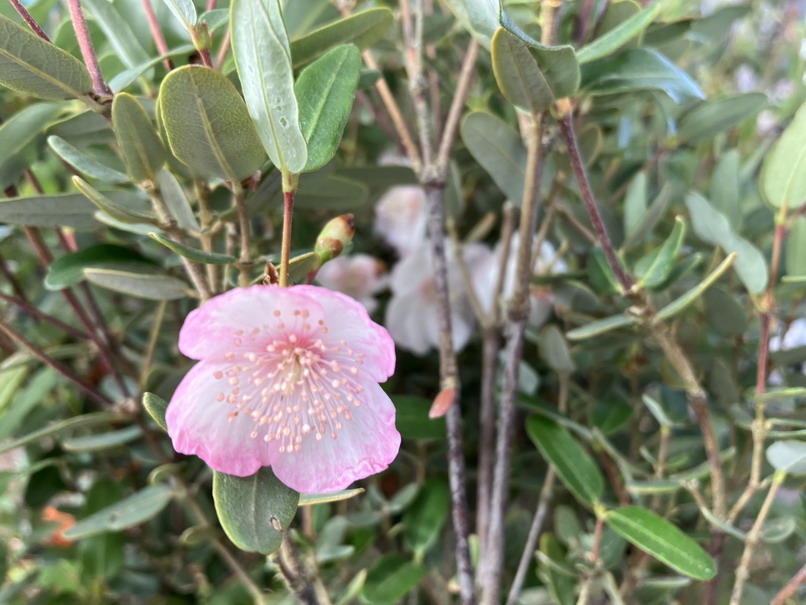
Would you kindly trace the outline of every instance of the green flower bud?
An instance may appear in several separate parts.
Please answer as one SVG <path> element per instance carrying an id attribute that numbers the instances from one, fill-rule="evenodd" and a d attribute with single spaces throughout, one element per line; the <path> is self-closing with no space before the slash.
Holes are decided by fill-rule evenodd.
<path id="1" fill-rule="evenodd" d="M 314 250 L 314 252 L 319 259 L 320 266 L 332 259 L 338 257 L 351 242 L 355 231 L 355 226 L 353 214 L 344 214 L 333 219 L 328 222 L 318 236 Z"/>

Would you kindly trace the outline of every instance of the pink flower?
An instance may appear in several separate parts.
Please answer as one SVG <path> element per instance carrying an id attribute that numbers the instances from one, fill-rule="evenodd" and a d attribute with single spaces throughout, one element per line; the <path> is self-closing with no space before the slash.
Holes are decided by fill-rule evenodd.
<path id="1" fill-rule="evenodd" d="M 317 286 L 300 285 L 286 288 L 259 285 L 233 290 L 210 300 L 189 314 L 179 334 L 179 350 L 187 356 L 201 361 L 182 379 L 165 414 L 169 434 L 177 452 L 197 455 L 215 470 L 238 476 L 248 476 L 268 465 L 282 482 L 301 493 L 327 493 L 343 489 L 356 480 L 384 470 L 397 455 L 401 437 L 395 428 L 395 407 L 379 385 L 395 371 L 394 343 L 385 329 L 371 321 L 362 305 L 348 297 Z"/>
<path id="2" fill-rule="evenodd" d="M 372 313 L 377 307 L 378 302 L 373 296 L 386 287 L 386 281 L 382 275 L 383 266 L 379 260 L 366 254 L 356 254 L 349 256 L 341 256 L 329 261 L 319 270 L 316 280 L 324 287 L 341 292 L 355 299 L 366 307 L 368 313 Z"/>

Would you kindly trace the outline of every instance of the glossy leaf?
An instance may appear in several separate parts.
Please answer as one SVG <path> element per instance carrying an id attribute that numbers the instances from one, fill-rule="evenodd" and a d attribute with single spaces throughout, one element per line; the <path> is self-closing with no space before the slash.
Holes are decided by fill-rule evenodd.
<path id="1" fill-rule="evenodd" d="M 232 49 L 248 110 L 254 121 L 262 144 L 273 164 L 284 173 L 300 173 L 305 169 L 307 158 L 307 146 L 299 124 L 299 111 L 294 89 L 291 53 L 279 0 L 233 0 L 231 7 L 231 29 Z"/>
<path id="2" fill-rule="evenodd" d="M 186 66 L 172 71 L 163 81 L 160 89 L 159 106 L 169 145 L 174 155 L 193 170 L 203 176 L 239 181 L 251 176 L 263 163 L 265 157 L 256 131 L 243 100 L 227 77 L 211 68 L 192 66 Z"/>
<path id="3" fill-rule="evenodd" d="M 659 13 L 661 8 L 660 4 L 653 4 L 636 13 L 622 22 L 617 26 L 581 49 L 577 53 L 577 61 L 582 64 L 599 59 L 611 54 L 642 33 L 655 19 Z"/>
<path id="4" fill-rule="evenodd" d="M 163 2 L 180 22 L 184 25 L 186 29 L 190 30 L 194 28 L 197 22 L 197 13 L 196 8 L 192 0 L 163 0 Z"/>
<path id="5" fill-rule="evenodd" d="M 768 279 L 768 272 L 767 263 L 761 252 L 748 241 L 733 232 L 727 219 L 704 198 L 695 192 L 691 192 L 686 196 L 685 201 L 691 215 L 693 228 L 698 237 L 707 243 L 720 246 L 728 253 L 736 253 L 736 271 L 745 286 L 752 293 L 759 293 L 766 287 Z"/>
<path id="6" fill-rule="evenodd" d="M 60 158 L 79 172 L 88 177 L 109 183 L 120 184 L 129 182 L 129 177 L 125 174 L 100 162 L 84 151 L 72 145 L 60 137 L 52 135 L 47 140 L 49 146 Z"/>
<path id="7" fill-rule="evenodd" d="M 313 171 L 319 169 L 332 159 L 338 149 L 344 129 L 351 112 L 358 82 L 361 64 L 361 55 L 354 45 L 341 45 L 329 51 L 303 70 L 295 85 L 295 93 L 298 99 L 300 127 L 307 144 L 307 159 L 304 171 Z"/>
<path id="8" fill-rule="evenodd" d="M 765 159 L 761 174 L 761 190 L 767 202 L 777 208 L 785 205 L 790 208 L 795 208 L 801 205 L 806 197 L 806 146 L 804 142 L 806 138 L 806 102 L 798 110 L 794 118 L 784 131 Z"/>
<path id="9" fill-rule="evenodd" d="M 766 456 L 769 463 L 778 471 L 800 477 L 806 475 L 806 442 L 793 440 L 781 440 L 774 443 L 767 449 Z"/>
<path id="10" fill-rule="evenodd" d="M 291 42 L 290 48 L 293 61 L 293 67 L 297 68 L 313 61 L 335 47 L 342 44 L 352 44 L 361 49 L 371 46 L 383 38 L 391 26 L 394 20 L 392 11 L 384 7 L 377 7 L 362 11 L 324 26 L 302 37 Z"/>
<path id="11" fill-rule="evenodd" d="M 135 97 L 127 93 L 120 93 L 115 95 L 112 107 L 112 122 L 118 144 L 128 171 L 133 180 L 138 183 L 145 181 L 154 181 L 157 173 L 166 161 L 166 153 L 150 119 L 144 108 Z"/>
<path id="12" fill-rule="evenodd" d="M 153 239 L 171 250 L 177 254 L 192 261 L 200 263 L 218 265 L 223 265 L 235 262 L 236 258 L 229 255 L 204 251 L 173 240 L 163 234 L 151 232 L 147 235 Z"/>
<path id="13" fill-rule="evenodd" d="M 160 513 L 170 502 L 175 494 L 172 488 L 167 485 L 149 486 L 122 500 L 82 519 L 62 533 L 67 539 L 76 540 L 105 532 L 118 532 L 141 524 L 151 519 Z"/>
<path id="14" fill-rule="evenodd" d="M 461 126 L 462 139 L 473 157 L 488 173 L 505 196 L 516 205 L 521 205 L 523 198 L 523 185 L 525 177 L 526 151 L 519 135 L 512 127 L 493 115 L 485 112 L 472 112 L 463 119 Z"/>
<path id="15" fill-rule="evenodd" d="M 582 73 L 583 88 L 591 95 L 604 95 L 626 93 L 644 90 L 659 90 L 665 93 L 678 104 L 706 97 L 697 83 L 684 71 L 659 52 L 644 48 L 637 48 L 624 51 L 614 56 L 589 63 L 583 66 Z"/>
<path id="16" fill-rule="evenodd" d="M 450 503 L 450 491 L 446 482 L 434 479 L 426 481 L 415 499 L 403 514 L 404 536 L 407 545 L 415 554 L 418 559 L 436 542 L 445 523 L 448 515 Z"/>
<path id="17" fill-rule="evenodd" d="M 636 275 L 639 279 L 638 283 L 651 290 L 665 283 L 675 265 L 686 234 L 686 224 L 682 217 L 676 217 L 673 230 L 662 246 L 640 260 L 636 267 Z"/>
<path id="18" fill-rule="evenodd" d="M 368 571 L 367 578 L 361 593 L 362 599 L 372 605 L 383 605 L 397 603 L 410 591 L 415 588 L 426 572 L 425 568 L 420 564 L 409 561 L 404 555 L 396 553 L 389 553 L 380 557 Z"/>
<path id="19" fill-rule="evenodd" d="M 269 467 L 265 467 L 249 477 L 238 477 L 214 471 L 213 480 L 213 494 L 217 514 L 222 527 L 231 541 L 242 550 L 270 554 L 279 548 L 282 538 L 281 530 L 288 529 L 298 507 L 299 494 L 279 481 Z"/>
<path id="20" fill-rule="evenodd" d="M 120 246 L 108 244 L 100 244 L 82 249 L 76 252 L 63 255 L 50 264 L 44 279 L 44 286 L 50 290 L 58 290 L 76 285 L 84 280 L 83 269 L 88 268 L 105 268 L 132 269 L 138 266 L 142 268 L 155 267 L 146 258 L 131 249 Z"/>
<path id="21" fill-rule="evenodd" d="M 711 557 L 697 543 L 668 521 L 646 509 L 634 506 L 628 506 L 609 511 L 604 516 L 605 523 L 617 533 L 652 556 L 680 573 L 702 581 L 708 580 L 716 574 L 716 565 Z"/>
<path id="22" fill-rule="evenodd" d="M 107 269 L 85 269 L 84 274 L 87 279 L 95 284 L 104 288 L 139 298 L 155 300 L 176 300 L 186 297 L 189 289 L 186 283 L 178 279 L 165 275 L 146 274 Z"/>
<path id="23" fill-rule="evenodd" d="M 724 130 L 738 125 L 754 116 L 766 106 L 768 101 L 764 93 L 752 92 L 723 98 L 709 99 L 704 101 L 682 116 L 678 124 L 677 136 L 679 140 L 692 144 L 708 140 Z"/>
<path id="24" fill-rule="evenodd" d="M 526 429 L 529 436 L 566 486 L 578 500 L 588 504 L 597 503 L 603 495 L 604 481 L 599 469 L 589 455 L 565 429 L 547 418 L 540 416 L 530 416 L 526 422 Z"/>
<path id="25" fill-rule="evenodd" d="M 92 84 L 89 73 L 83 63 L 65 51 L 42 39 L 27 28 L 16 23 L 0 14 L 0 84 L 22 94 L 50 100 L 61 100 L 67 98 L 84 96 L 91 92 Z"/>
<path id="26" fill-rule="evenodd" d="M 167 426 L 165 418 L 168 405 L 166 401 L 154 394 L 146 391 L 143 395 L 142 402 L 143 406 L 151 417 L 162 429 L 167 431 Z"/>
<path id="27" fill-rule="evenodd" d="M 0 222 L 4 223 L 42 227 L 70 227 L 87 230 L 96 228 L 100 225 L 93 216 L 96 208 L 83 194 L 60 194 L 58 195 L 48 195 L 0 199 Z"/>
<path id="28" fill-rule="evenodd" d="M 124 223 L 130 223 L 134 224 L 143 223 L 156 223 L 157 217 L 152 212 L 135 209 L 130 209 L 99 192 L 80 177 L 75 176 L 71 179 L 78 190 L 89 200 L 101 210 L 113 218 Z"/>

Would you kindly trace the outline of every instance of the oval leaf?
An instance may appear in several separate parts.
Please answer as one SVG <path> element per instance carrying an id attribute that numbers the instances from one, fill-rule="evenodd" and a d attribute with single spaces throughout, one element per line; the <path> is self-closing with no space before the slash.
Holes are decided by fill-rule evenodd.
<path id="1" fill-rule="evenodd" d="M 232 49 L 244 96 L 249 113 L 255 121 L 260 139 L 273 164 L 284 173 L 300 173 L 305 169 L 307 158 L 307 147 L 299 123 L 299 112 L 295 92 L 290 49 L 279 0 L 233 0 L 231 7 L 231 29 Z"/>
<path id="2" fill-rule="evenodd" d="M 804 142 L 806 138 L 806 102 L 798 110 L 793 120 L 787 127 L 766 158 L 761 173 L 761 190 L 768 203 L 778 208 L 785 205 L 791 208 L 799 206 L 806 197 L 806 146 Z"/>
<path id="3" fill-rule="evenodd" d="M 84 269 L 84 275 L 88 280 L 101 287 L 140 298 L 155 300 L 177 300 L 185 297 L 189 289 L 184 281 L 165 275 L 141 274 L 116 270 L 100 269 Z"/>
<path id="4" fill-rule="evenodd" d="M 73 452 L 84 452 L 104 450 L 126 444 L 142 436 L 142 431 L 139 426 L 134 425 L 123 429 L 85 436 L 67 438 L 61 441 L 61 445 L 66 451 Z"/>
<path id="5" fill-rule="evenodd" d="M 88 177 L 109 183 L 118 184 L 129 182 L 129 177 L 125 174 L 100 162 L 85 152 L 69 143 L 60 137 L 52 135 L 47 140 L 49 146 L 60 158 L 81 173 Z"/>
<path id="6" fill-rule="evenodd" d="M 692 144 L 710 139 L 722 131 L 735 126 L 754 116 L 767 105 L 767 96 L 759 91 L 715 99 L 709 99 L 701 103 L 682 117 L 679 122 L 677 135 L 679 140 Z"/>
<path id="7" fill-rule="evenodd" d="M 0 14 L 0 84 L 20 93 L 44 99 L 55 100 L 84 96 L 92 90 L 92 81 L 86 68 L 78 59 L 4 16 Z"/>
<path id="8" fill-rule="evenodd" d="M 598 503 L 604 489 L 604 480 L 598 468 L 589 455 L 567 431 L 554 422 L 541 416 L 531 416 L 525 424 L 529 436 L 566 486 L 578 500 L 588 504 Z"/>
<path id="9" fill-rule="evenodd" d="M 112 106 L 112 122 L 118 144 L 128 171 L 135 182 L 154 181 L 157 173 L 166 161 L 165 151 L 148 114 L 138 100 L 133 96 L 127 93 L 120 93 L 115 96 Z"/>
<path id="10" fill-rule="evenodd" d="M 300 126 L 307 143 L 307 160 L 304 171 L 313 171 L 319 169 L 332 159 L 338 148 L 353 105 L 360 73 L 361 61 L 360 53 L 354 45 L 342 45 L 331 50 L 303 70 L 295 84 L 295 91 L 299 104 Z"/>
<path id="11" fill-rule="evenodd" d="M 155 267 L 152 263 L 138 253 L 128 248 L 109 244 L 101 244 L 86 248 L 74 253 L 67 254 L 57 259 L 49 266 L 44 281 L 45 287 L 50 290 L 58 290 L 76 285 L 84 280 L 83 269 L 88 268 L 104 268 L 131 269 L 137 265 L 144 267 Z"/>
<path id="12" fill-rule="evenodd" d="M 806 476 L 806 442 L 793 440 L 783 440 L 773 443 L 767 450 L 766 455 L 770 464 L 778 471 L 797 476 Z"/>
<path id="13" fill-rule="evenodd" d="M 165 400 L 154 394 L 149 392 L 144 392 L 142 400 L 143 406 L 151 417 L 162 429 L 167 431 L 167 424 L 165 419 L 165 415 L 167 410 L 168 404 Z"/>
<path id="14" fill-rule="evenodd" d="M 165 78 L 160 88 L 159 105 L 161 117 L 172 152 L 178 159 L 203 176 L 240 181 L 252 175 L 263 164 L 265 155 L 243 100 L 229 79 L 221 73 L 210 68 L 194 66 L 186 66 L 174 70 Z"/>
<path id="15" fill-rule="evenodd" d="M 143 523 L 154 517 L 162 511 L 174 497 L 174 493 L 171 487 L 163 484 L 148 487 L 79 521 L 63 533 L 65 538 L 74 540 L 105 532 L 117 532 Z"/>
<path id="16" fill-rule="evenodd" d="M 673 524 L 648 510 L 640 507 L 620 507 L 605 514 L 604 519 L 609 527 L 636 546 L 678 572 L 698 580 L 708 580 L 716 574 L 716 565 L 711 557 L 694 541 Z"/>
<path id="17" fill-rule="evenodd" d="M 192 0 L 163 0 L 164 3 L 179 21 L 184 25 L 186 29 L 190 30 L 196 25 L 197 19 L 197 13 L 196 8 Z"/>
<path id="18" fill-rule="evenodd" d="M 288 528 L 295 514 L 299 500 L 299 494 L 279 481 L 269 467 L 265 467 L 249 477 L 238 477 L 214 471 L 213 492 L 216 511 L 222 527 L 232 542 L 243 550 L 269 554 L 277 550 L 281 544 L 282 534 L 275 526 L 283 530 Z"/>

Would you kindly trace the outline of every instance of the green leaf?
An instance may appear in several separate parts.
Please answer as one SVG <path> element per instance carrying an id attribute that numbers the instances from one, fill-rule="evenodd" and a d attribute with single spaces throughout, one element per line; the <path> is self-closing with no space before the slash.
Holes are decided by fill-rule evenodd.
<path id="1" fill-rule="evenodd" d="M 77 59 L 65 51 L 42 39 L 27 28 L 19 25 L 4 16 L 0 15 L 0 84 L 19 93 L 49 100 L 60 100 L 72 97 L 83 97 L 92 91 L 92 84 L 90 76 L 85 66 Z"/>
<path id="2" fill-rule="evenodd" d="M 529 436 L 544 457 L 556 471 L 558 476 L 577 499 L 587 504 L 597 503 L 602 496 L 604 488 L 604 480 L 597 466 L 588 454 L 566 430 L 554 422 L 542 416 L 530 416 L 526 422 L 526 429 Z"/>
<path id="3" fill-rule="evenodd" d="M 683 218 L 678 216 L 675 220 L 675 225 L 670 235 L 661 247 L 640 260 L 636 266 L 636 275 L 639 279 L 637 283 L 651 290 L 665 283 L 675 266 L 686 232 L 686 224 Z"/>
<path id="4" fill-rule="evenodd" d="M 369 201 L 369 190 L 363 183 L 335 174 L 312 173 L 301 176 L 299 184 L 299 191 L 296 199 L 295 206 L 302 209 L 309 209 L 346 211 L 361 207 Z"/>
<path id="5" fill-rule="evenodd" d="M 644 240 L 652 231 L 665 214 L 671 201 L 673 188 L 670 183 L 665 183 L 649 207 L 644 210 L 638 217 L 633 216 L 631 220 L 635 221 L 633 228 L 625 232 L 629 234 L 622 245 L 621 249 L 625 251 L 630 249 Z M 634 210 L 637 215 L 637 208 Z"/>
<path id="6" fill-rule="evenodd" d="M 115 54 L 126 67 L 131 68 L 141 65 L 149 61 L 150 57 L 138 40 L 127 20 L 122 17 L 115 5 L 107 0 L 83 0 L 83 5 L 89 9 L 95 21 L 114 50 Z"/>
<path id="7" fill-rule="evenodd" d="M 109 198 L 98 191 L 78 176 L 73 176 L 72 181 L 78 190 L 91 202 L 98 208 L 113 218 L 124 223 L 130 223 L 134 224 L 143 223 L 152 223 L 156 224 L 158 218 L 152 212 L 130 209 Z"/>
<path id="8" fill-rule="evenodd" d="M 44 279 L 44 286 L 50 290 L 58 290 L 76 285 L 84 280 L 83 269 L 88 268 L 108 268 L 129 269 L 154 267 L 153 263 L 138 253 L 128 248 L 109 244 L 101 244 L 82 249 L 77 252 L 66 254 L 55 260 L 49 267 Z"/>
<path id="9" fill-rule="evenodd" d="M 49 367 L 44 368 L 36 373 L 28 382 L 24 388 L 18 391 L 15 384 L 19 376 L 28 369 L 23 366 L 7 370 L 0 375 L 0 382 L 3 386 L 0 390 L 0 413 L 2 413 L 2 423 L 0 423 L 0 442 L 15 434 L 31 411 L 42 404 L 45 397 L 56 387 L 58 375 Z M 16 357 L 12 355 L 6 361 L 12 361 Z M 2 403 L 6 397 L 11 398 Z"/>
<path id="10" fill-rule="evenodd" d="M 429 419 L 429 413 L 432 402 L 422 397 L 407 395 L 392 395 L 392 400 L 396 409 L 396 427 L 405 439 L 434 440 L 444 440 L 446 436 L 446 429 L 445 418 Z"/>
<path id="11" fill-rule="evenodd" d="M 214 471 L 213 486 L 213 494 L 217 514 L 222 527 L 231 541 L 242 550 L 269 554 L 277 550 L 281 544 L 282 534 L 275 526 L 282 530 L 288 529 L 298 506 L 299 494 L 279 481 L 270 468 L 265 467 L 249 477 L 238 477 Z"/>
<path id="12" fill-rule="evenodd" d="M 450 491 L 448 485 L 443 481 L 435 479 L 429 479 L 423 485 L 415 499 L 403 514 L 404 536 L 407 545 L 414 553 L 417 560 L 437 541 L 448 515 L 450 502 Z"/>
<path id="13" fill-rule="evenodd" d="M 598 294 L 605 295 L 609 295 L 621 293 L 621 287 L 612 269 L 609 264 L 605 253 L 601 245 L 597 244 L 591 248 L 585 269 L 591 285 Z"/>
<path id="14" fill-rule="evenodd" d="M 68 529 L 63 532 L 64 537 L 71 540 L 75 540 L 106 532 L 118 532 L 141 524 L 155 517 L 168 505 L 175 495 L 173 489 L 165 484 L 147 487 L 124 499 L 84 518 Z"/>
<path id="15" fill-rule="evenodd" d="M 768 461 L 777 471 L 801 477 L 806 475 L 806 442 L 793 440 L 782 440 L 774 443 L 767 449 L 766 456 Z"/>
<path id="16" fill-rule="evenodd" d="M 740 188 L 740 156 L 738 150 L 732 149 L 721 155 L 712 176 L 710 190 L 710 200 L 712 204 L 728 221 L 734 232 L 739 233 L 743 222 L 743 211 L 741 207 Z"/>
<path id="17" fill-rule="evenodd" d="M 555 324 L 549 324 L 542 329 L 539 334 L 538 343 L 540 355 L 544 359 L 551 369 L 558 373 L 569 373 L 575 371 L 576 367 L 571 355 L 563 334 Z"/>
<path id="18" fill-rule="evenodd" d="M 74 146 L 60 137 L 52 135 L 47 140 L 49 146 L 60 158 L 79 172 L 88 177 L 109 183 L 120 184 L 129 182 L 129 177 L 125 174 L 100 162 L 82 150 Z"/>
<path id="19" fill-rule="evenodd" d="M 683 115 L 679 120 L 677 135 L 679 141 L 694 144 L 711 139 L 719 133 L 742 123 L 755 115 L 765 107 L 768 103 L 766 94 L 756 92 L 752 92 L 727 97 L 705 100 Z"/>
<path id="20" fill-rule="evenodd" d="M 637 323 L 639 321 L 634 316 L 621 314 L 594 321 L 569 331 L 565 336 L 570 340 L 584 340 L 623 327 L 629 326 Z"/>
<path id="21" fill-rule="evenodd" d="M 798 216 L 792 222 L 786 242 L 786 272 L 791 276 L 801 276 L 806 275 L 806 217 L 802 216 Z"/>
<path id="22" fill-rule="evenodd" d="M 176 278 L 165 275 L 145 274 L 105 269 L 84 269 L 85 278 L 93 283 L 104 288 L 139 298 L 154 300 L 176 300 L 186 297 L 189 289 L 186 283 Z"/>
<path id="23" fill-rule="evenodd" d="M 313 251 L 293 258 L 289 262 L 289 281 L 292 283 L 302 283 L 307 277 L 310 272 L 319 267 L 319 257 Z"/>
<path id="24" fill-rule="evenodd" d="M 486 112 L 472 112 L 463 119 L 461 126 L 462 139 L 473 157 L 488 173 L 498 187 L 510 201 L 517 205 L 523 202 L 523 185 L 525 177 L 526 153 L 521 137 L 513 128 L 498 118 Z"/>
<path id="25" fill-rule="evenodd" d="M 154 181 L 157 173 L 162 167 L 166 159 L 166 153 L 148 114 L 138 100 L 133 96 L 127 93 L 120 93 L 115 95 L 112 107 L 112 122 L 118 144 L 129 174 L 134 182 Z"/>
<path id="26" fill-rule="evenodd" d="M 626 193 L 624 205 L 624 233 L 629 234 L 633 232 L 640 220 L 645 214 L 647 209 L 647 176 L 646 171 L 639 171 L 632 179 Z"/>
<path id="27" fill-rule="evenodd" d="M 58 105 L 50 103 L 35 103 L 17 112 L 0 125 L 0 139 L 3 143 L 0 147 L 0 190 L 15 184 L 20 177 L 24 169 L 28 167 L 35 157 L 33 153 L 27 153 L 40 136 L 46 124 L 54 119 L 60 110 Z"/>
<path id="28" fill-rule="evenodd" d="M 161 195 L 171 215 L 179 228 L 200 231 L 201 228 L 191 207 L 185 191 L 172 172 L 166 169 L 162 169 L 156 175 L 157 184 Z"/>
<path id="29" fill-rule="evenodd" d="M 737 257 L 735 253 L 732 253 L 711 273 L 702 281 L 696 286 L 658 311 L 655 317 L 655 321 L 662 321 L 668 319 L 681 312 L 703 295 L 707 289 L 721 277 L 730 267 L 735 262 Z"/>
<path id="30" fill-rule="evenodd" d="M 703 197 L 697 193 L 691 192 L 686 195 L 685 201 L 691 215 L 693 228 L 698 237 L 707 243 L 720 246 L 727 252 L 737 254 L 736 271 L 747 289 L 751 292 L 757 294 L 766 288 L 768 280 L 768 270 L 766 260 L 761 252 L 748 241 L 733 232 L 727 219 L 720 213 Z"/>
<path id="31" fill-rule="evenodd" d="M 123 90 L 129 86 L 151 68 L 169 58 L 182 55 L 187 55 L 195 51 L 195 47 L 191 44 L 186 44 L 175 48 L 164 54 L 151 58 L 146 62 L 126 69 L 118 73 L 108 81 L 108 85 L 113 92 L 118 92 Z M 222 12 L 229 12 L 225 10 Z"/>
<path id="32" fill-rule="evenodd" d="M 69 452 L 87 452 L 103 450 L 126 444 L 137 439 L 142 436 L 142 431 L 139 426 L 134 425 L 123 429 L 85 436 L 65 438 L 61 440 L 61 444 L 64 449 Z"/>
<path id="33" fill-rule="evenodd" d="M 365 583 L 361 593 L 362 599 L 373 605 L 384 605 L 400 602 L 403 596 L 416 587 L 420 580 L 427 572 L 421 564 L 411 562 L 404 555 L 397 553 L 390 553 L 384 555 L 369 569 Z"/>
<path id="34" fill-rule="evenodd" d="M 249 177 L 262 166 L 265 157 L 256 131 L 243 100 L 229 79 L 218 71 L 206 67 L 187 66 L 171 71 L 162 82 L 158 103 L 168 142 L 174 155 L 193 170 L 203 176 L 239 181 Z"/>
<path id="35" fill-rule="evenodd" d="M 192 0 L 163 0 L 164 3 L 178 20 L 184 25 L 186 29 L 191 30 L 194 28 L 197 22 L 197 13 L 196 8 Z"/>
<path id="36" fill-rule="evenodd" d="M 165 418 L 168 404 L 165 400 L 154 394 L 146 391 L 143 395 L 142 402 L 143 406 L 151 417 L 162 429 L 167 431 L 167 426 Z"/>
<path id="37" fill-rule="evenodd" d="M 702 581 L 708 580 L 716 575 L 716 565 L 711 557 L 697 543 L 668 521 L 646 509 L 640 507 L 628 506 L 609 511 L 604 515 L 604 519 L 609 527 L 636 546 L 680 573 Z"/>
<path id="38" fill-rule="evenodd" d="M 566 557 L 566 553 L 559 541 L 551 533 L 547 532 L 540 536 L 539 550 L 536 554 L 539 564 L 538 568 L 540 577 L 546 584 L 554 602 L 560 605 L 574 605 L 575 574 L 569 573 L 564 564 Z"/>
<path id="39" fill-rule="evenodd" d="M 635 92 L 643 90 L 659 90 L 665 93 L 678 104 L 692 100 L 705 98 L 704 94 L 696 82 L 684 71 L 659 52 L 644 48 L 637 48 L 624 51 L 614 56 L 589 63 L 583 66 L 582 73 L 583 88 L 593 96 Z"/>
<path id="40" fill-rule="evenodd" d="M 364 488 L 355 488 L 328 494 L 300 494 L 298 506 L 308 506 L 316 504 L 328 503 L 350 499 L 365 492 Z"/>
<path id="41" fill-rule="evenodd" d="M 330 49 L 341 44 L 353 44 L 361 49 L 371 46 L 383 38 L 391 26 L 394 20 L 392 11 L 384 7 L 378 7 L 362 11 L 322 27 L 301 38 L 292 41 L 290 47 L 293 60 L 293 67 L 297 68 L 310 62 L 325 54 Z"/>
<path id="42" fill-rule="evenodd" d="M 5 422 L 5 417 L 6 409 L 9 404 L 17 395 L 19 389 L 29 372 L 29 368 L 23 365 L 4 370 L 0 367 L 0 416 Z"/>
<path id="43" fill-rule="evenodd" d="M 361 64 L 361 57 L 357 47 L 350 45 L 342 45 L 331 50 L 304 69 L 297 79 L 295 90 L 299 105 L 299 117 L 302 133 L 307 143 L 307 159 L 304 171 L 313 171 L 319 169 L 332 159 L 340 144 L 344 129 L 352 109 L 359 77 Z"/>
<path id="44" fill-rule="evenodd" d="M 743 301 L 725 290 L 713 286 L 703 296 L 706 308 L 707 325 L 712 326 L 715 331 L 721 334 L 738 337 L 744 334 L 749 326 L 743 305 Z"/>
<path id="45" fill-rule="evenodd" d="M 220 27 L 228 24 L 229 20 L 229 9 L 212 9 L 214 10 L 206 11 L 200 16 L 199 21 L 206 22 L 209 32 L 213 32 Z"/>
<path id="46" fill-rule="evenodd" d="M 765 159 L 761 173 L 760 183 L 762 192 L 767 202 L 778 209 L 785 205 L 790 208 L 797 208 L 806 198 L 806 146 L 804 142 L 806 138 L 806 102 L 798 110 L 793 120 L 786 128 Z"/>
<path id="47" fill-rule="evenodd" d="M 299 111 L 294 89 L 291 53 L 279 0 L 233 0 L 231 6 L 231 29 L 232 49 L 248 110 L 254 121 L 261 141 L 273 164 L 284 173 L 299 174 L 305 169 L 307 158 L 307 146 L 299 124 Z"/>
<path id="48" fill-rule="evenodd" d="M 187 258 L 195 262 L 207 264 L 220 265 L 229 264 L 235 262 L 236 258 L 230 255 L 208 252 L 177 242 L 160 233 L 150 232 L 148 236 L 171 250 L 180 256 Z"/>
<path id="49" fill-rule="evenodd" d="M 660 4 L 653 4 L 636 13 L 599 38 L 585 46 L 577 52 L 577 60 L 581 64 L 600 59 L 612 53 L 640 34 L 654 21 L 661 9 Z"/>
<path id="50" fill-rule="evenodd" d="M 86 414 L 53 423 L 17 439 L 3 443 L 0 447 L 0 454 L 34 443 L 44 438 L 59 434 L 65 431 L 102 424 L 107 424 L 123 419 L 119 413 L 110 411 L 103 411 Z"/>
<path id="51" fill-rule="evenodd" d="M 0 222 L 5 223 L 41 227 L 72 227 L 78 229 L 88 230 L 98 228 L 99 224 L 93 216 L 96 207 L 83 195 L 79 194 L 61 194 L 0 199 Z"/>

